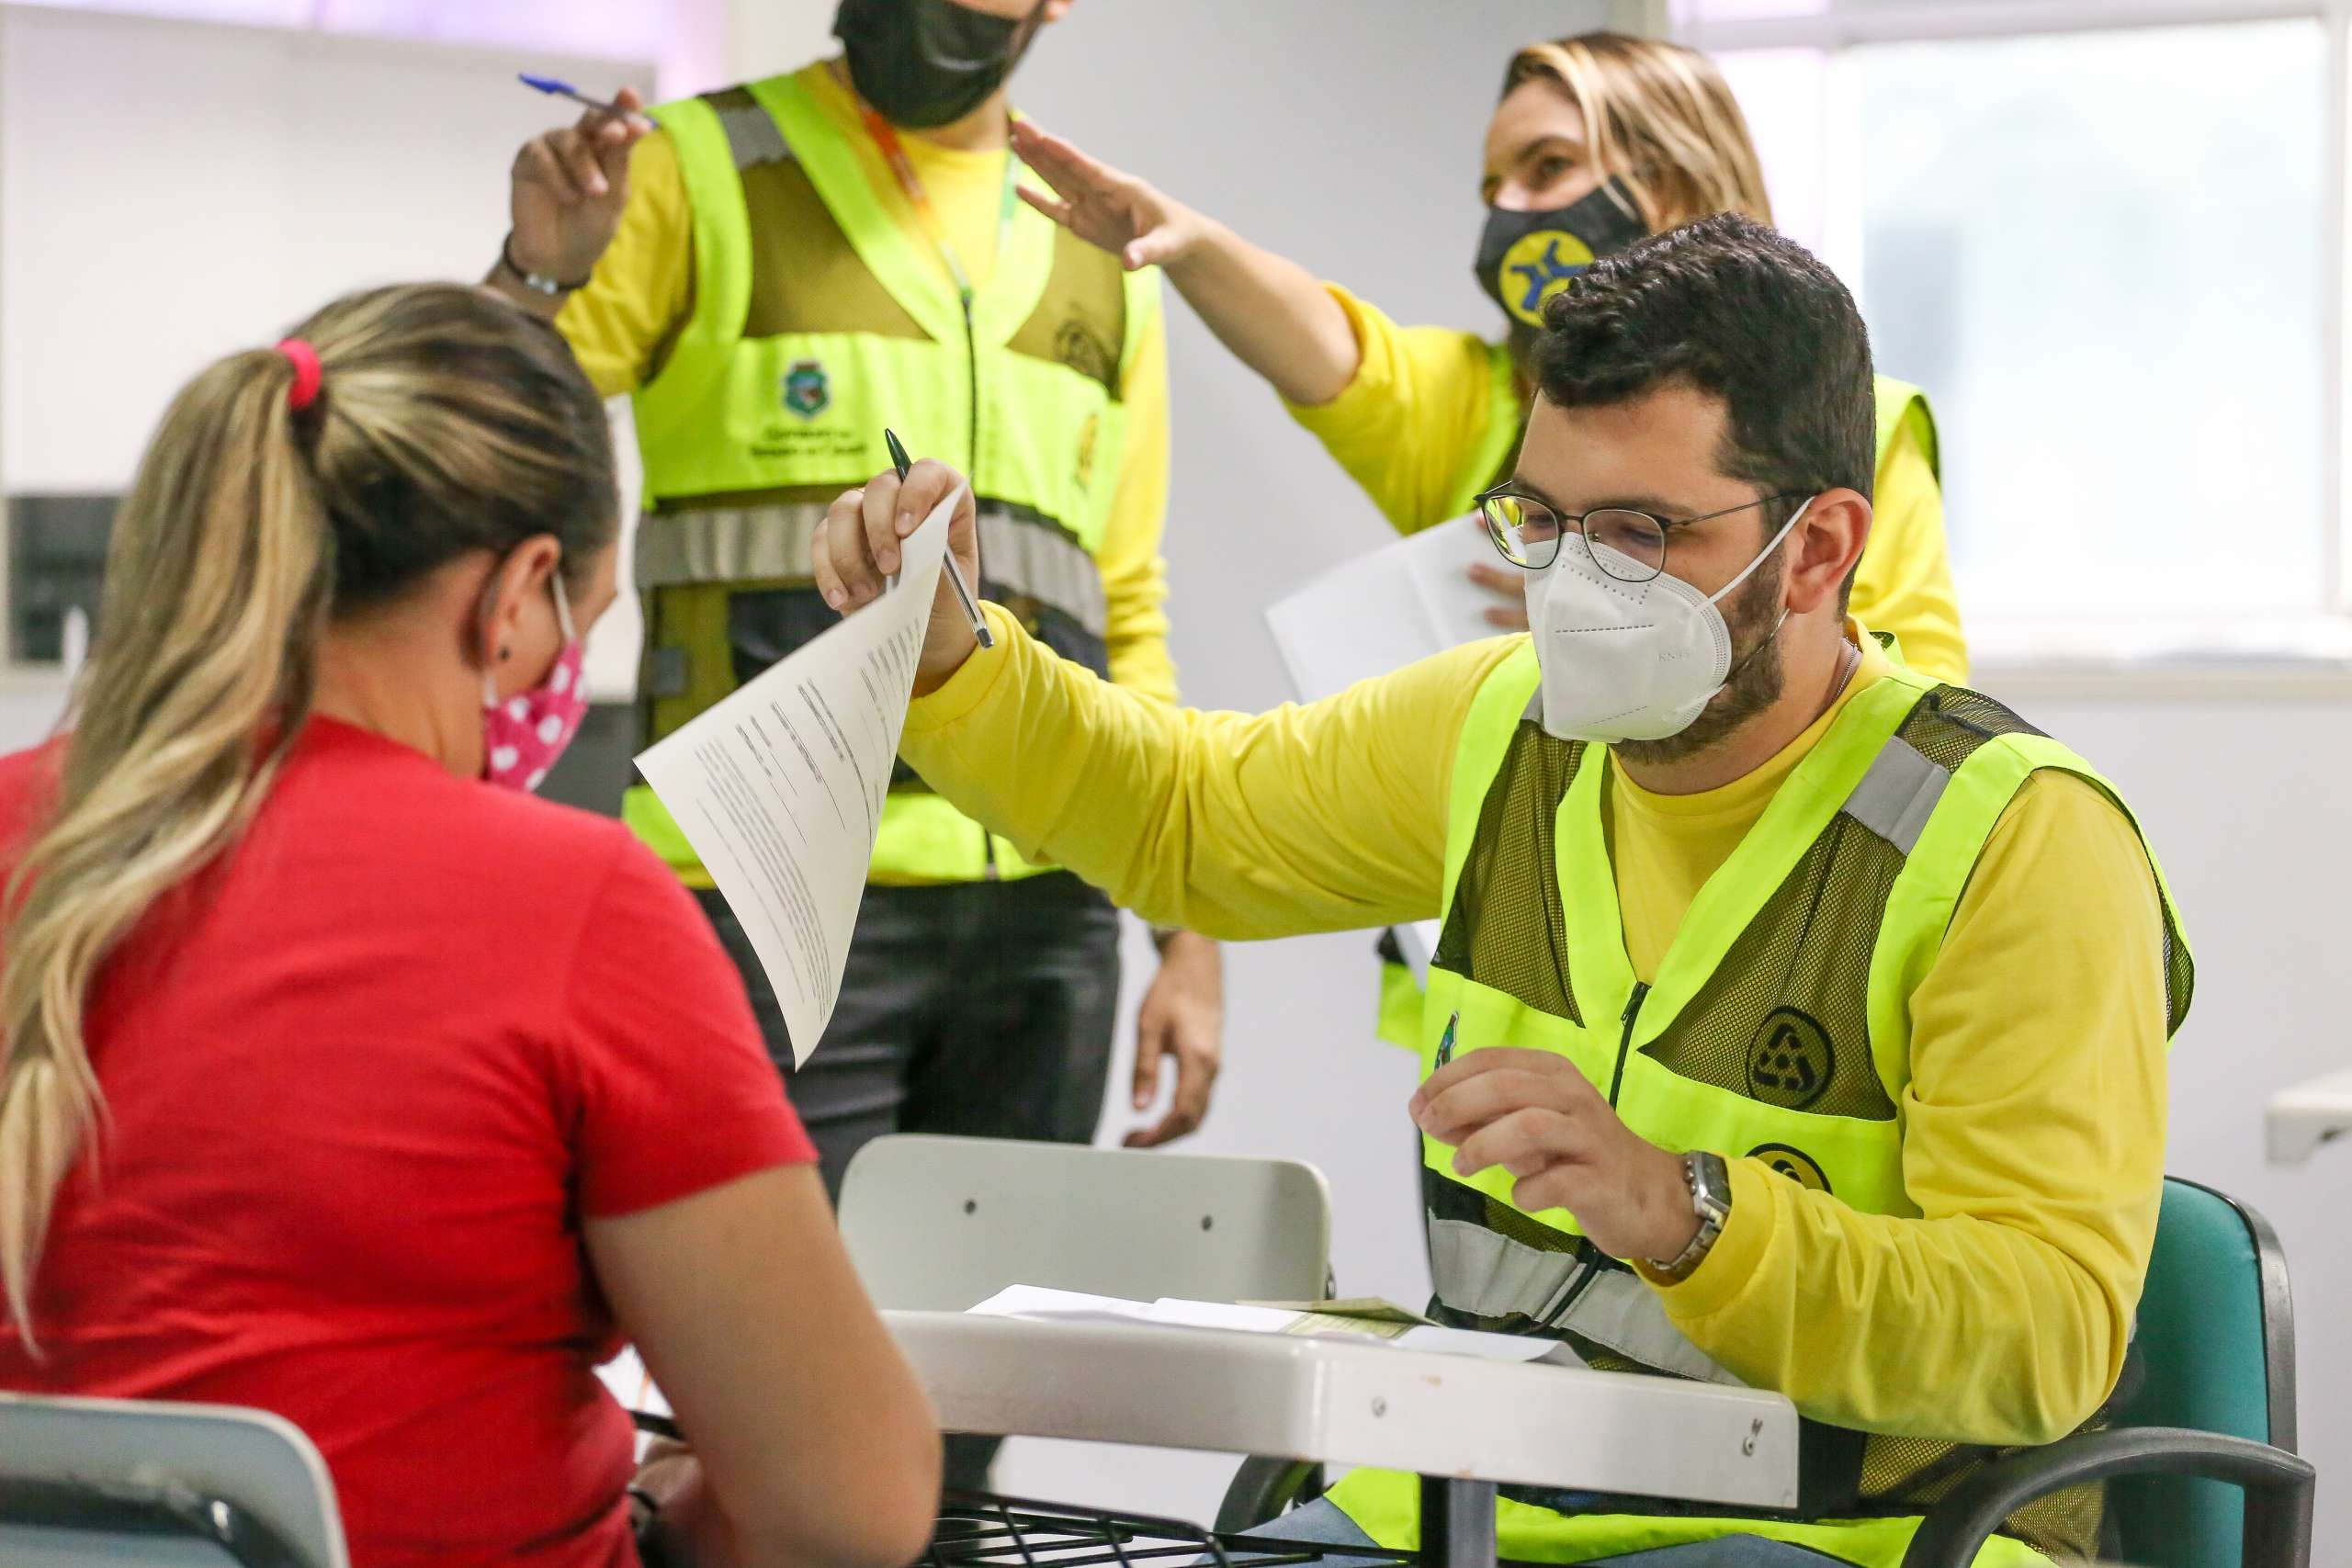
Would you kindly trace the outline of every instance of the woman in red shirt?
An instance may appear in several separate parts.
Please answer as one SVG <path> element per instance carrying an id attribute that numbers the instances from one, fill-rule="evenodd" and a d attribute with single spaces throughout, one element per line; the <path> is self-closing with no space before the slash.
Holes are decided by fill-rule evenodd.
<path id="1" fill-rule="evenodd" d="M 617 504 L 604 411 L 554 333 L 482 289 L 429 286 L 374 290 L 327 307 L 277 349 L 233 354 L 199 375 L 170 408 L 113 526 L 100 640 L 62 740 L 0 761 L 0 862 L 10 893 L 0 931 L 0 1388 L 254 1405 L 290 1417 L 318 1443 L 333 1472 L 356 1565 L 634 1564 L 631 1517 L 652 1507 L 670 1554 L 697 1563 L 896 1568 L 920 1551 L 936 1502 L 939 1443 L 925 1401 L 860 1291 L 736 975 L 677 881 L 616 824 L 527 794 L 579 720 L 579 637 L 613 599 Z M 634 1471 L 632 1426 L 593 1371 L 626 1337 L 636 1342 L 695 1444 Z"/>

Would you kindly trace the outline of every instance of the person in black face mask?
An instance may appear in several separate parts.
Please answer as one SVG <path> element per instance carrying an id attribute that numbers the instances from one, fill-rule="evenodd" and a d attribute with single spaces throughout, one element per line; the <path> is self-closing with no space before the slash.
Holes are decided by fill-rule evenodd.
<path id="1" fill-rule="evenodd" d="M 1402 328 L 1374 307 L 1025 121 L 1015 130 L 1016 148 L 1053 189 L 1023 192 L 1043 211 L 1134 265 L 1157 265 L 1228 348 L 1266 379 L 1398 531 L 1408 534 L 1451 520 L 1481 530 L 1474 498 L 1512 471 L 1532 397 L 1526 354 L 1549 299 L 1594 260 L 1717 210 L 1771 221 L 1760 168 L 1738 106 L 1713 63 L 1700 52 L 1660 40 L 1593 33 L 1528 45 L 1512 57 L 1486 138 L 1478 192 L 1485 210 L 1473 256 L 1477 285 L 1504 314 L 1502 339 L 1442 327 Z M 1917 389 L 1880 378 L 1875 523 L 1851 593 L 1851 613 L 1872 629 L 1894 633 L 1909 663 L 1938 678 L 1961 682 L 1968 672 L 1946 549 L 1932 419 Z M 1385 939 L 1380 1037 L 1409 1048 L 1416 1041 L 1419 995 L 1393 940 Z M 1487 618 L 1500 629 L 1525 630 L 1524 574 L 1496 563 L 1469 566 L 1469 576 L 1497 594 Z"/>
<path id="2" fill-rule="evenodd" d="M 634 548 L 648 641 L 639 690 L 639 744 L 664 736 L 837 620 L 811 581 L 810 539 L 831 497 L 888 464 L 883 430 L 973 476 L 983 541 L 982 588 L 1057 652 L 1145 696 L 1177 700 L 1165 621 L 1166 373 L 1159 283 L 1063 232 L 1014 197 L 1024 171 L 1009 149 L 1010 77 L 1073 0 L 840 0 L 837 58 L 650 111 L 658 126 L 597 114 L 525 144 L 513 171 L 513 228 L 490 282 L 563 333 L 600 392 L 633 395 L 649 504 Z M 826 1034 L 800 1066 L 747 934 L 650 792 L 630 790 L 623 814 L 693 889 L 740 967 L 831 1189 L 865 1141 L 899 1130 L 1085 1143 L 1102 1116 L 1120 987 L 1117 911 L 1069 872 L 1031 863 L 900 769 L 888 793 L 839 1005 Z M 1221 1048 L 1221 980 L 1216 945 L 1191 932 L 1161 931 L 1159 965 L 1138 1014 L 1132 1145 L 1173 1141 L 1204 1116 Z M 978 1485 L 987 1452 L 965 1443 L 950 1452 L 950 1484 Z"/>
<path id="3" fill-rule="evenodd" d="M 833 30 L 843 44 L 846 69 L 858 95 L 893 124 L 906 130 L 926 130 L 954 124 L 991 105 L 1001 121 L 1004 106 L 998 96 L 1049 9 L 1035 4 L 1023 16 L 1005 15 L 953 0 L 842 0 Z"/>

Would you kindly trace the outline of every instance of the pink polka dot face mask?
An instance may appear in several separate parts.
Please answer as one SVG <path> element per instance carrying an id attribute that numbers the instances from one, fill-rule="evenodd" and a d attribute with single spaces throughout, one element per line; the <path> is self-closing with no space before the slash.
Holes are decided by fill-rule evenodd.
<path id="1" fill-rule="evenodd" d="M 560 576 L 551 576 L 550 581 L 564 642 L 546 679 L 538 685 L 503 700 L 498 697 L 486 668 L 483 688 L 485 759 L 482 778 L 494 785 L 535 792 L 580 728 L 589 705 L 582 678 L 584 648 L 573 626 Z"/>

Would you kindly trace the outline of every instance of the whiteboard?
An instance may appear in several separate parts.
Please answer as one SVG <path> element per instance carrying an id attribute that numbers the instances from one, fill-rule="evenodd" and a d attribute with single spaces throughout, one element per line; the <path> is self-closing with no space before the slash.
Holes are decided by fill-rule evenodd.
<path id="1" fill-rule="evenodd" d="M 11 491 L 119 491 L 170 396 L 206 362 L 239 347 L 277 341 L 287 327 L 339 293 L 382 282 L 482 276 L 505 231 L 508 166 L 524 139 L 571 116 L 513 79 L 524 67 L 560 74 L 594 96 L 651 79 L 650 66 L 471 48 L 0 5 L 0 481 Z M 601 694 L 626 694 L 636 658 L 627 606 L 599 628 L 592 648 L 592 686 Z"/>

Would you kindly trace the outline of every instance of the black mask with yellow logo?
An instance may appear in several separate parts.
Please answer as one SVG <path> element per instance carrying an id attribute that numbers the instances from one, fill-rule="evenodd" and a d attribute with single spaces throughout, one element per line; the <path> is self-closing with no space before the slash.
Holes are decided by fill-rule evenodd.
<path id="1" fill-rule="evenodd" d="M 1566 207 L 1538 210 L 1490 209 L 1475 262 L 1476 276 L 1483 290 L 1501 306 L 1517 328 L 1540 328 L 1544 303 L 1596 259 L 1630 248 L 1648 233 L 1629 190 L 1620 179 L 1613 178 Z"/>

